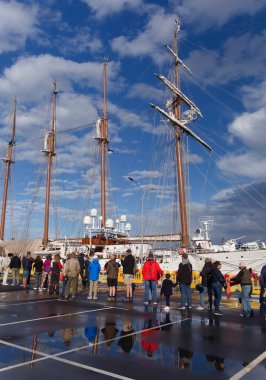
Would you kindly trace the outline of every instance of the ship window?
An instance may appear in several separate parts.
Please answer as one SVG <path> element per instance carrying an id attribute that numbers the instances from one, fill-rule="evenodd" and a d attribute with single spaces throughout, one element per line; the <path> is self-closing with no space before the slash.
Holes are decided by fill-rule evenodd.
<path id="1" fill-rule="evenodd" d="M 225 258 L 228 259 L 228 257 Z"/>
<path id="2" fill-rule="evenodd" d="M 200 258 L 200 261 L 202 261 L 202 258 Z"/>
<path id="3" fill-rule="evenodd" d="M 240 257 L 243 258 L 243 256 Z"/>
<path id="4" fill-rule="evenodd" d="M 109 250 L 109 247 L 107 247 L 107 250 Z"/>

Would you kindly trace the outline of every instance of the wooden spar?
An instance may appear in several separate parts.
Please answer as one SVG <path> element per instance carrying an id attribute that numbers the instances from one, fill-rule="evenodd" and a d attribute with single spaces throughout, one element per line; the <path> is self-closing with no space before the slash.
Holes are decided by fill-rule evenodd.
<path id="1" fill-rule="evenodd" d="M 185 121 L 179 120 L 178 120 L 171 114 L 169 114 L 159 107 L 151 103 L 150 104 L 152 108 L 153 108 L 164 116 L 172 123 L 173 127 L 174 130 L 177 130 L 174 127 L 175 126 L 180 129 L 187 134 L 197 141 L 203 146 L 210 152 L 212 151 L 212 148 L 203 140 L 198 136 L 190 129 L 188 128 L 184 122 Z"/>
<path id="2" fill-rule="evenodd" d="M 9 143 L 8 143 L 6 160 L 4 160 L 6 164 L 6 170 L 4 188 L 3 193 L 2 210 L 1 217 L 0 236 L 0 240 L 4 240 L 4 235 L 5 223 L 6 213 L 7 197 L 8 191 L 9 177 L 11 164 L 15 162 L 12 159 L 12 155 L 13 147 L 15 144 L 15 140 L 16 118 L 16 106 L 17 102 L 15 96 L 14 100 L 13 111 L 13 119 L 12 124 L 11 139 Z"/>
<path id="3" fill-rule="evenodd" d="M 106 151 L 106 144 L 108 143 L 107 132 L 107 77 L 107 60 L 105 60 L 104 65 L 104 90 L 103 105 L 103 109 L 104 113 L 103 118 L 101 121 L 101 137 L 100 141 L 101 151 L 101 209 L 102 223 L 102 227 L 106 226 L 105 225 L 106 219 L 106 182 L 105 169 L 106 163 L 105 165 Z"/>
<path id="4" fill-rule="evenodd" d="M 52 112 L 52 119 L 50 132 L 48 136 L 48 150 L 45 152 L 47 156 L 47 165 L 46 188 L 46 194 L 45 211 L 44 230 L 43 241 L 43 245 L 46 247 L 48 244 L 49 221 L 50 198 L 51 176 L 52 160 L 55 155 L 55 134 L 56 112 L 56 97 L 57 93 L 56 84 L 56 80 L 53 83 L 53 89 Z"/>
<path id="5" fill-rule="evenodd" d="M 183 131 L 179 128 L 176 132 L 176 150 L 177 172 L 177 183 L 179 194 L 180 217 L 181 227 L 181 239 L 184 247 L 187 248 L 189 247 L 189 237 L 187 216 L 187 212 L 185 190 L 185 186 L 183 166 L 182 141 L 182 137 Z M 178 41 L 177 36 L 179 29 L 179 25 L 178 23 L 174 35 L 174 42 L 175 64 L 175 87 L 179 89 L 179 72 L 178 49 Z M 173 112 L 176 119 L 181 120 L 181 105 L 180 98 L 178 97 L 174 98 L 173 105 Z"/>

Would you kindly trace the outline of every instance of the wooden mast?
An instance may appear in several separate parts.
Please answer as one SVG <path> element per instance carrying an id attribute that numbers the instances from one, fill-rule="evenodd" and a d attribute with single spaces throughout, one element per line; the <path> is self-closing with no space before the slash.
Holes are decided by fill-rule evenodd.
<path id="1" fill-rule="evenodd" d="M 106 144 L 108 143 L 107 130 L 107 98 L 106 100 L 107 94 L 107 59 L 105 59 L 104 64 L 104 87 L 103 108 L 104 114 L 102 119 L 101 120 L 101 137 L 100 141 L 101 153 L 101 209 L 102 223 L 102 227 L 106 226 L 105 225 L 106 219 L 106 182 L 105 169 L 106 163 L 105 165 L 106 151 Z"/>
<path id="2" fill-rule="evenodd" d="M 51 178 L 52 160 L 55 155 L 56 155 L 55 150 L 55 140 L 56 106 L 56 97 L 57 93 L 56 84 L 56 80 L 53 83 L 53 89 L 52 112 L 52 116 L 51 129 L 49 133 L 47 142 L 48 144 L 47 149 L 44 150 L 47 156 L 47 167 L 46 188 L 46 192 L 45 213 L 44 228 L 43 245 L 46 247 L 48 243 L 49 220 L 50 197 Z"/>
<path id="3" fill-rule="evenodd" d="M 6 160 L 5 158 L 6 167 L 5 180 L 3 193 L 2 210 L 1 217 L 0 236 L 0 240 L 3 240 L 4 238 L 5 221 L 6 213 L 7 195 L 8 191 L 9 177 L 11 164 L 15 162 L 12 159 L 12 155 L 13 147 L 15 144 L 15 139 L 16 117 L 16 106 L 17 102 L 15 96 L 14 100 L 13 111 L 13 119 L 12 124 L 11 139 L 9 143 L 8 143 Z"/>
<path id="4" fill-rule="evenodd" d="M 187 216 L 186 202 L 185 191 L 185 186 L 183 166 L 182 143 L 182 131 L 180 128 L 176 130 L 176 149 L 177 171 L 178 187 L 179 197 L 180 214 L 181 230 L 181 240 L 184 247 L 189 248 L 189 238 Z M 179 89 L 179 73 L 178 50 L 178 40 L 177 35 L 180 29 L 178 22 L 177 27 L 174 34 L 174 52 L 176 56 L 175 59 L 175 86 Z M 180 98 L 176 97 L 173 102 L 173 112 L 176 119 L 181 120 L 181 105 Z"/>

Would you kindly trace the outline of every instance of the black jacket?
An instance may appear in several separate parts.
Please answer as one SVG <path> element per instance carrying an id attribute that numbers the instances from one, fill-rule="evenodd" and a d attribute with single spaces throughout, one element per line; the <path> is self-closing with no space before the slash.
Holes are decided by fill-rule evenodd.
<path id="1" fill-rule="evenodd" d="M 15 269 L 16 268 L 20 269 L 21 267 L 21 260 L 18 256 L 14 256 L 11 258 L 10 267 L 11 269 Z"/>
<path id="2" fill-rule="evenodd" d="M 135 259 L 132 254 L 130 254 L 126 256 L 124 260 L 121 261 L 121 262 L 123 269 L 123 273 L 125 274 L 129 274 L 133 275 L 134 273 Z"/>
<path id="3" fill-rule="evenodd" d="M 185 263 L 185 264 L 181 262 L 179 265 L 179 267 L 177 275 L 177 281 L 179 284 L 183 284 L 187 285 L 191 284 L 192 280 L 192 267 L 191 263 Z"/>
<path id="4" fill-rule="evenodd" d="M 203 267 L 202 272 L 201 270 L 200 275 L 202 278 L 202 286 L 209 287 L 207 286 L 211 286 L 211 278 L 212 264 L 211 262 L 207 262 Z"/>
<path id="5" fill-rule="evenodd" d="M 213 268 L 211 272 L 211 282 L 214 283 L 220 283 L 224 287 L 226 282 L 224 277 L 221 272 L 218 268 Z"/>
<path id="6" fill-rule="evenodd" d="M 35 271 L 39 273 L 42 272 L 43 268 L 43 262 L 40 258 L 40 260 L 35 260 L 33 266 L 34 264 Z"/>
<path id="7" fill-rule="evenodd" d="M 172 295 L 172 288 L 177 285 L 175 284 L 170 280 L 168 279 L 164 279 L 162 283 L 161 292 L 160 294 L 165 296 L 169 296 Z"/>

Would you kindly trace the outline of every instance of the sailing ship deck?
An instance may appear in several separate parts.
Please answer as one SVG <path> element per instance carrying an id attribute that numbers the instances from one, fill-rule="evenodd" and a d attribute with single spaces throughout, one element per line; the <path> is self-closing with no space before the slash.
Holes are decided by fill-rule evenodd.
<path id="1" fill-rule="evenodd" d="M 144 379 L 151 378 L 155 380 L 164 378 L 189 379 L 243 379 L 265 378 L 265 346 L 266 322 L 260 319 L 258 309 L 254 319 L 241 319 L 238 309 L 234 309 L 223 303 L 222 308 L 224 315 L 219 317 L 195 309 L 182 311 L 177 310 L 179 292 L 174 295 L 170 314 L 165 314 L 161 308 L 165 305 L 161 302 L 157 307 L 143 306 L 143 289 L 136 289 L 134 304 L 122 303 L 124 293 L 120 293 L 116 303 L 106 303 L 106 293 L 100 293 L 98 301 L 88 301 L 85 295 L 79 295 L 76 300 L 64 301 L 52 297 L 48 298 L 46 293 L 38 293 L 31 291 L 10 292 L 0 293 L 0 380 L 18 379 L 22 380 L 31 379 L 64 378 L 64 380 L 83 379 Z M 198 293 L 194 298 L 194 306 L 198 304 Z M 148 347 L 153 354 L 147 355 Z"/>

